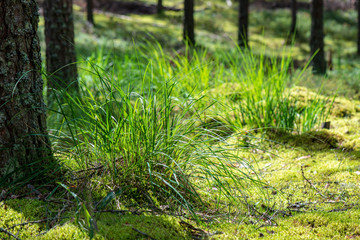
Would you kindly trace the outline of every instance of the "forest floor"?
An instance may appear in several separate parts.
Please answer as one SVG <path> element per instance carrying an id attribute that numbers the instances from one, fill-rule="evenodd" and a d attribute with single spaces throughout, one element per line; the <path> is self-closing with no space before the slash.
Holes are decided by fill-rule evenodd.
<path id="1" fill-rule="evenodd" d="M 205 186 L 204 180 L 192 179 L 201 187 L 198 191 L 205 203 L 205 208 L 196 209 L 197 219 L 187 211 L 170 208 L 167 204 L 155 203 L 155 206 L 135 204 L 132 198 L 122 202 L 107 195 L 109 183 L 105 176 L 90 180 L 97 183 L 94 192 L 83 192 L 81 181 L 68 179 L 61 185 L 44 186 L 38 189 L 30 184 L 13 193 L 4 189 L 0 194 L 0 239 L 88 239 L 93 233 L 95 239 L 348 239 L 360 239 L 360 82 L 360 62 L 356 55 L 356 13 L 352 10 L 342 11 L 327 11 L 326 16 L 326 52 L 333 52 L 332 60 L 334 69 L 326 77 L 313 76 L 310 70 L 305 70 L 298 81 L 290 82 L 287 90 L 299 106 L 311 105 L 319 98 L 327 99 L 325 104 L 332 107 L 327 119 L 331 129 L 321 129 L 321 121 L 310 131 L 303 132 L 289 131 L 285 132 L 275 128 L 264 131 L 254 128 L 240 127 L 228 129 L 224 120 L 235 121 L 236 115 L 221 105 L 211 105 L 202 113 L 216 130 L 225 128 L 225 135 L 220 137 L 236 148 L 236 155 L 241 159 L 240 163 L 228 163 L 251 179 L 262 181 L 257 185 L 245 184 L 240 207 L 232 200 L 221 197 L 220 186 L 213 183 Z M 188 59 L 185 48 L 181 43 L 181 12 L 169 11 L 163 16 L 130 14 L 124 11 L 118 14 L 98 12 L 95 17 L 96 27 L 90 26 L 85 22 L 84 5 L 75 5 L 76 44 L 79 62 L 79 76 L 85 89 L 93 91 L 94 97 L 101 100 L 105 98 L 93 84 L 94 75 L 89 70 L 93 61 L 100 66 L 103 72 L 120 81 L 125 89 L 133 80 L 134 91 L 140 91 L 143 74 L 155 80 L 164 76 L 162 71 L 186 85 L 192 82 L 209 80 L 196 94 L 204 93 L 205 102 L 210 95 L 218 103 L 241 105 L 243 90 L 232 73 L 231 64 L 217 68 L 228 59 L 219 53 L 232 51 L 236 34 L 236 8 L 225 5 L 225 0 L 197 6 L 196 18 L 197 24 L 196 34 L 203 60 Z M 267 10 L 256 9 L 251 12 L 250 44 L 255 54 L 278 60 L 285 53 L 298 62 L 299 68 L 289 71 L 289 79 L 295 79 L 308 59 L 309 15 L 307 9 L 299 12 L 298 35 L 293 46 L 284 45 L 289 24 L 290 14 L 287 9 Z M 54 140 L 55 153 L 74 174 L 83 171 L 67 149 L 61 152 L 62 145 Z M 153 49 L 143 54 L 135 45 L 160 44 L 165 55 L 170 57 L 163 62 L 158 59 Z M 175 86 L 172 98 L 185 103 L 186 86 Z M 110 207 L 95 211 L 91 206 L 100 196 L 104 198 L 95 205 L 105 202 Z M 50 112 L 48 121 L 49 129 L 53 129 L 59 119 Z M 41 18 L 39 35 L 44 52 L 43 20 Z M 181 1 L 172 1 L 172 10 L 181 9 Z M 89 156 L 95 144 L 89 144 L 84 155 Z M 232 79 L 236 84 L 220 80 L 221 75 Z M 189 114 L 183 114 L 184 122 L 188 122 Z M 174 109 L 175 114 L 182 111 Z M 242 160 L 250 165 L 242 164 Z"/>

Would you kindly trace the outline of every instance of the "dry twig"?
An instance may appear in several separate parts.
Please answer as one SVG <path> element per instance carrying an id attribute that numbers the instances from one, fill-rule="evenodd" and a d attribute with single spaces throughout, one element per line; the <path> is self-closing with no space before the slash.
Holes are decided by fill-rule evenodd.
<path id="1" fill-rule="evenodd" d="M 309 183 L 311 187 L 313 187 L 316 192 L 322 197 L 325 198 L 329 198 L 327 197 L 320 192 L 316 187 L 310 180 L 306 178 L 304 173 L 303 166 L 301 166 L 301 170 L 303 178 Z"/>
<path id="2" fill-rule="evenodd" d="M 10 232 L 2 228 L 0 228 L 0 232 L 3 232 L 8 235 L 18 240 L 22 240 Z"/>

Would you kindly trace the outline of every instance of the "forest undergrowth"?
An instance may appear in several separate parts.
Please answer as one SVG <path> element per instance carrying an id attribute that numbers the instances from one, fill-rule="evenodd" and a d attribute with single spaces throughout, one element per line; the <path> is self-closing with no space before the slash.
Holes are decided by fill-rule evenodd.
<path id="1" fill-rule="evenodd" d="M 316 90 L 309 89 L 324 81 L 311 76 L 305 63 L 303 68 L 294 68 L 294 55 L 289 46 L 271 56 L 265 47 L 252 51 L 235 48 L 229 50 L 200 47 L 194 49 L 187 47 L 165 49 L 148 34 L 147 41 L 127 43 L 124 51 L 116 41 L 112 52 L 107 44 L 95 48 L 78 62 L 81 92 L 78 96 L 59 90 L 57 103 L 48 105 L 48 127 L 55 155 L 62 164 L 64 175 L 53 183 L 35 187 L 26 183 L 18 184 L 1 192 L 0 212 L 0 238 L 5 239 L 186 239 L 360 239 L 359 181 L 360 177 L 360 131 L 360 101 L 348 98 L 354 87 L 337 96 L 324 85 Z M 117 20 L 100 22 L 99 32 L 102 24 L 116 25 Z M 345 67 L 328 76 L 340 76 Z M 330 130 L 322 127 L 326 121 L 330 123 Z M 207 18 L 198 13 L 206 26 Z M 358 76 L 355 72 L 347 72 L 347 76 Z M 83 37 L 92 35 L 85 31 Z M 99 19 L 108 17 L 99 14 Z"/>

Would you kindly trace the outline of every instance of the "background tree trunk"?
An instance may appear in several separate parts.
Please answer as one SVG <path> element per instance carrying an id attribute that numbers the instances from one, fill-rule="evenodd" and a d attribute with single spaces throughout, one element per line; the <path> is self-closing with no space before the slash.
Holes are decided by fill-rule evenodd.
<path id="1" fill-rule="evenodd" d="M 358 20 L 357 25 L 358 23 L 358 32 L 357 47 L 357 54 L 360 55 L 360 0 L 358 0 L 357 3 Z"/>
<path id="2" fill-rule="evenodd" d="M 45 29 L 46 51 L 46 70 L 51 76 L 47 78 L 48 96 L 52 95 L 52 89 L 65 89 L 73 91 L 78 91 L 77 71 L 76 62 L 76 57 L 74 39 L 73 5 L 73 0 L 44 0 L 44 7 Z"/>
<path id="3" fill-rule="evenodd" d="M 163 2 L 163 0 L 158 0 L 157 7 L 157 14 L 161 15 L 162 14 L 164 13 Z"/>
<path id="4" fill-rule="evenodd" d="M 297 16 L 297 0 L 291 0 L 291 20 L 292 18 L 291 25 L 289 35 L 288 43 L 290 43 L 292 42 L 296 32 Z"/>
<path id="5" fill-rule="evenodd" d="M 87 0 L 87 21 L 93 25 L 95 25 L 94 23 L 93 8 L 93 0 Z"/>
<path id="6" fill-rule="evenodd" d="M 194 25 L 194 0 L 184 0 L 184 26 L 183 35 L 184 41 L 191 45 L 195 45 Z"/>
<path id="7" fill-rule="evenodd" d="M 239 1 L 239 5 L 238 24 L 239 24 L 238 29 L 238 45 L 243 48 L 248 47 L 248 32 L 249 12 L 249 0 L 241 0 Z"/>
<path id="8" fill-rule="evenodd" d="M 323 0 L 312 0 L 311 9 L 311 21 L 312 19 L 311 28 L 310 46 L 311 50 L 311 56 L 315 55 L 312 61 L 313 73 L 318 74 L 326 74 L 326 63 L 324 53 L 324 42 L 323 19 L 323 11 L 324 9 Z"/>
<path id="9" fill-rule="evenodd" d="M 33 173 L 46 164 L 33 164 L 39 161 L 43 161 L 48 164 L 52 158 L 49 139 L 46 134 L 46 108 L 43 101 L 43 82 L 41 76 L 41 67 L 40 42 L 37 35 L 38 19 L 38 9 L 36 0 L 21 1 L 13 0 L 1 0 L 0 5 L 0 113 L 0 178 L 4 177 L 8 173 L 16 169 L 23 169 L 16 176 Z"/>

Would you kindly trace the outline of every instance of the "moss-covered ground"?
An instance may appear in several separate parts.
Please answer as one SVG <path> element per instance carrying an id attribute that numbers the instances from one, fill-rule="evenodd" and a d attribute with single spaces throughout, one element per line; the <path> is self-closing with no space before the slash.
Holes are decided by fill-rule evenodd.
<path id="1" fill-rule="evenodd" d="M 292 89 L 291 95 L 298 100 L 299 105 L 309 104 L 316 95 L 311 89 L 316 92 L 322 86 L 324 95 L 331 96 L 337 91 L 338 95 L 328 119 L 330 126 L 330 130 L 317 128 L 307 133 L 287 133 L 277 130 L 270 130 L 266 132 L 249 131 L 247 137 L 241 139 L 242 143 L 255 146 L 251 148 L 240 148 L 237 153 L 247 159 L 255 166 L 255 172 L 264 183 L 263 188 L 264 195 L 248 195 L 249 202 L 248 209 L 220 209 L 215 212 L 204 209 L 196 213 L 203 220 L 199 222 L 188 216 L 182 217 L 173 212 L 153 211 L 149 206 L 139 209 L 130 207 L 115 211 L 92 213 L 96 222 L 95 239 L 259 239 L 360 239 L 360 142 L 359 61 L 354 55 L 356 48 L 356 13 L 352 10 L 345 11 L 326 12 L 325 39 L 327 52 L 334 51 L 334 70 L 325 77 L 314 76 L 307 70 L 299 87 Z M 145 15 L 118 15 L 111 13 L 97 12 L 95 17 L 96 27 L 88 26 L 84 20 L 84 13 L 79 6 L 75 6 L 76 34 L 77 50 L 80 61 L 88 58 L 93 51 L 101 47 L 115 55 L 127 53 L 133 44 L 133 39 L 138 42 L 153 41 L 153 36 L 168 51 L 181 48 L 181 12 L 167 12 L 165 16 Z M 0 239 L 89 239 L 89 229 L 84 227 L 86 223 L 86 217 L 82 217 L 82 226 L 76 218 L 78 209 L 75 202 L 68 203 L 68 194 L 46 198 L 37 194 L 32 194 L 21 197 L 15 193 L 4 201 L 0 201 Z M 266 45 L 266 50 L 274 54 L 280 54 L 279 49 L 292 49 L 291 55 L 302 64 L 308 57 L 309 48 L 308 43 L 310 24 L 309 12 L 303 9 L 299 13 L 298 35 L 294 45 L 287 47 L 284 43 L 290 23 L 290 13 L 287 9 L 273 10 L 252 8 L 250 19 L 250 46 L 256 51 Z M 236 7 L 227 7 L 224 1 L 203 1 L 197 5 L 195 17 L 197 22 L 196 34 L 199 45 L 212 51 L 226 51 L 234 47 L 232 40 L 236 38 Z M 225 86 L 209 90 L 209 94 L 224 96 L 233 99 L 238 92 L 237 86 Z M 39 36 L 42 40 L 42 50 L 45 49 L 43 32 L 43 19 L 41 19 Z M 239 139 L 237 132 L 230 132 L 229 139 L 236 143 Z M 180 1 L 164 1 L 166 4 L 181 8 Z M 201 194 L 210 198 L 214 189 L 204 189 Z"/>

